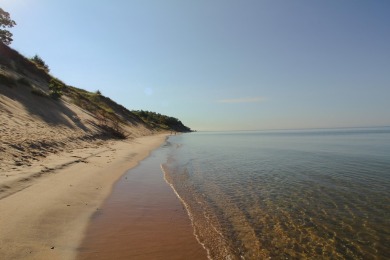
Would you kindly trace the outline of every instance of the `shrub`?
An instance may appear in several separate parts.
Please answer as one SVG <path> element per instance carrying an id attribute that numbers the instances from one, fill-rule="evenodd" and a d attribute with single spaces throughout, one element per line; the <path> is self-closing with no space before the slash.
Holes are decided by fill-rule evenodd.
<path id="1" fill-rule="evenodd" d="M 37 55 L 36 55 L 30 59 L 37 67 L 47 72 L 47 73 L 49 72 L 49 68 L 47 64 L 44 62 L 42 58 Z"/>
<path id="2" fill-rule="evenodd" d="M 50 96 L 54 99 L 59 99 L 62 95 L 62 91 L 64 87 L 64 83 L 59 80 L 55 78 L 52 78 L 50 81 L 49 86 L 50 92 Z"/>
<path id="3" fill-rule="evenodd" d="M 105 110 L 100 110 L 96 115 L 99 122 L 99 125 L 102 130 L 116 138 L 121 139 L 126 139 L 128 136 L 124 129 L 122 127 L 120 119 L 113 113 L 108 112 Z"/>

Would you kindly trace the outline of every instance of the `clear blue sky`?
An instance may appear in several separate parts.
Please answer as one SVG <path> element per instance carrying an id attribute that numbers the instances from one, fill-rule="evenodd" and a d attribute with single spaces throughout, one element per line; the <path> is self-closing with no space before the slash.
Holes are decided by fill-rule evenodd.
<path id="1" fill-rule="evenodd" d="M 390 1 L 328 0 L 324 1 L 300 0 L 244 0 L 165 0 L 66 0 L 0 0 L 0 7 L 9 12 L 18 25 L 12 29 L 14 40 L 11 46 L 26 56 L 40 55 L 50 67 L 52 74 L 70 85 L 93 91 L 98 90 L 128 108 L 154 111 L 179 118 L 183 123 L 196 130 L 238 130 L 339 127 L 378 126 L 390 125 Z"/>

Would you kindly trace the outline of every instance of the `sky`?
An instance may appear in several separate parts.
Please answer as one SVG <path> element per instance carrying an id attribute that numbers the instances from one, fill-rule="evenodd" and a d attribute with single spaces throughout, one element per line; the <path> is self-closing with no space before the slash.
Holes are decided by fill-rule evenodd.
<path id="1" fill-rule="evenodd" d="M 390 126 L 390 1 L 332 0 L 321 1 L 303 0 L 195 0 L 66 0 L 0 0 L 0 7 L 9 12 L 18 25 L 10 30 L 14 35 L 11 47 L 28 57 L 38 54 L 50 66 L 50 73 L 70 85 L 92 91 L 99 91 L 131 110 L 148 110 L 175 117 L 191 128 L 199 131 L 285 129 L 379 126 Z"/>

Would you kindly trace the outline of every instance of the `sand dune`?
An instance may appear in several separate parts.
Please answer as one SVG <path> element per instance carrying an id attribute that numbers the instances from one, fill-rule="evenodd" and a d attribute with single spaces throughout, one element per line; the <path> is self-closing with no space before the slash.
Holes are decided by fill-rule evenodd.
<path id="1" fill-rule="evenodd" d="M 11 82 L 0 80 L 0 198 L 7 196 L 29 185 L 30 181 L 50 171 L 51 167 L 44 161 L 46 157 L 56 154 L 60 154 L 61 164 L 69 164 L 77 161 L 83 152 L 78 152 L 79 149 L 90 149 L 91 154 L 97 153 L 93 150 L 107 144 L 113 138 L 103 131 L 96 116 L 70 102 L 70 98 L 64 95 L 59 101 L 33 94 L 31 89 L 37 89 L 48 92 L 48 84 L 45 80 L 31 76 L 27 77 L 14 69 L 4 66 L 0 66 L 0 74 Z M 152 130 L 141 124 L 122 125 L 127 134 L 132 138 L 154 134 Z M 29 82 L 28 86 L 18 81 L 21 77 Z"/>

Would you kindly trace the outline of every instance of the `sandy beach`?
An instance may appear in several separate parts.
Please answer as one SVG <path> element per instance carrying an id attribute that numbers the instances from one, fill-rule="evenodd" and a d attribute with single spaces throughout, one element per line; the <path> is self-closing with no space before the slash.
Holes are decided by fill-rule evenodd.
<path id="1" fill-rule="evenodd" d="M 122 176 L 125 171 L 135 166 L 143 159 L 147 157 L 152 150 L 160 146 L 166 138 L 166 134 L 142 137 L 126 141 L 113 141 L 100 146 L 53 154 L 29 166 L 30 174 L 25 173 L 25 181 L 8 182 L 7 191 L 1 192 L 0 207 L 0 259 L 74 259 L 92 216 L 99 210 L 103 202 L 111 192 L 113 184 Z M 181 208 L 180 203 L 176 200 L 166 200 L 175 207 Z M 5 171 L 1 174 L 13 176 L 12 168 Z M 175 196 L 172 190 L 170 197 Z M 43 164 L 46 170 L 42 172 Z M 35 173 L 38 169 L 40 174 Z M 178 213 L 183 216 L 183 212 Z"/>
<path id="2" fill-rule="evenodd" d="M 102 96 L 80 90 L 71 94 L 62 96 L 61 100 L 53 100 L 47 96 L 48 90 L 48 75 L 36 72 L 26 59 L 1 44 L 0 53 L 3 57 L 0 61 L 0 72 L 2 81 L 0 81 L 0 259 L 76 259 L 84 239 L 89 225 L 96 215 L 101 213 L 102 205 L 112 191 L 113 186 L 123 174 L 144 159 L 155 149 L 162 145 L 167 137 L 166 131 L 147 123 L 125 108 Z M 182 222 L 186 228 L 175 231 L 176 241 L 187 236 L 192 246 L 199 247 L 193 235 L 188 217 L 183 210 L 179 201 L 167 184 L 163 183 L 166 190 L 160 194 L 142 194 L 146 200 L 152 201 L 169 194 L 155 209 L 176 208 L 180 210 L 170 212 L 168 216 L 176 218 L 179 227 Z M 119 129 L 127 139 L 119 141 L 113 133 L 114 124 L 100 114 L 102 105 L 115 113 L 120 123 Z M 148 238 L 147 231 L 157 227 L 151 225 L 149 229 L 142 230 L 133 238 L 142 237 Z M 160 211 L 155 211 L 153 222 L 162 223 L 165 217 L 159 218 Z M 84 104 L 84 108 L 74 103 L 76 98 Z M 165 239 L 161 236 L 154 238 L 157 244 Z M 17 64 L 20 70 L 15 70 L 12 64 Z M 95 110 L 85 110 L 93 106 Z M 166 252 L 166 257 L 173 252 Z M 93 96 L 94 100 L 86 98 Z"/>
<path id="3" fill-rule="evenodd" d="M 171 188 L 164 179 L 160 164 L 166 160 L 166 150 L 162 148 L 153 152 L 151 156 L 142 161 L 139 165 L 128 171 L 115 183 L 113 191 L 103 204 L 100 210 L 95 213 L 87 230 L 85 238 L 80 247 L 77 259 L 81 260 L 92 259 L 207 259 L 206 251 L 196 240 L 191 222 L 183 205 L 176 196 Z"/>

